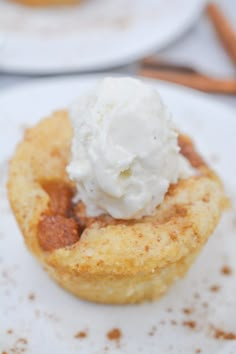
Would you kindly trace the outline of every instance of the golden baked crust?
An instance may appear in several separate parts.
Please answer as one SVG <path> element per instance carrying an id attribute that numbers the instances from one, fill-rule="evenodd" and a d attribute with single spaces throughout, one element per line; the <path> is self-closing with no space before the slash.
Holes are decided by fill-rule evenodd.
<path id="1" fill-rule="evenodd" d="M 63 6 L 79 4 L 82 0 L 11 0 L 13 1 L 27 6 L 36 7 L 55 6 Z"/>
<path id="2" fill-rule="evenodd" d="M 38 235 L 38 226 L 42 217 L 48 213 L 50 202 L 49 195 L 42 186 L 48 181 L 59 181 L 73 187 L 67 176 L 65 169 L 69 159 L 72 131 L 67 112 L 61 111 L 43 120 L 34 127 L 27 130 L 23 141 L 18 146 L 10 165 L 8 188 L 10 202 L 25 239 L 26 244 L 45 266 L 49 273 L 60 285 L 81 298 L 102 303 L 134 303 L 156 298 L 163 294 L 175 279 L 185 274 L 204 244 L 212 233 L 218 222 L 221 214 L 227 204 L 222 185 L 218 177 L 208 167 L 194 150 L 190 139 L 183 137 L 179 140 L 182 152 L 199 171 L 198 175 L 189 178 L 171 186 L 162 204 L 157 208 L 154 216 L 149 216 L 139 220 L 127 221 L 123 220 L 115 221 L 110 217 L 100 217 L 87 224 L 78 241 L 69 246 L 47 251 L 40 246 Z"/>

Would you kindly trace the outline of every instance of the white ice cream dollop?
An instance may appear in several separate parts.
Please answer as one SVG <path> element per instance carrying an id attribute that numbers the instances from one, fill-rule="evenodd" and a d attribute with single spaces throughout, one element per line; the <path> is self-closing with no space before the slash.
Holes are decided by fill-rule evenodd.
<path id="1" fill-rule="evenodd" d="M 67 169 L 70 178 L 76 183 L 77 189 L 76 201 L 82 200 L 86 206 L 87 216 L 97 216 L 108 212 L 113 218 L 131 219 L 153 214 L 156 208 L 162 201 L 170 185 L 177 182 L 179 178 L 184 178 L 190 174 L 189 164 L 179 152 L 177 141 L 178 134 L 170 118 L 170 114 L 162 102 L 160 96 L 154 88 L 136 79 L 130 78 L 105 78 L 95 90 L 86 95 L 80 97 L 70 108 L 70 116 L 74 132 L 71 159 Z"/>

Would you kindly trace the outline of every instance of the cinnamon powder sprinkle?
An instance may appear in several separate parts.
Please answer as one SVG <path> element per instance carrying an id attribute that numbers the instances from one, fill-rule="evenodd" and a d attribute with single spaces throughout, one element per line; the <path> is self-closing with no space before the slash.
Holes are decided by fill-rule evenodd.
<path id="1" fill-rule="evenodd" d="M 236 340 L 236 333 L 231 332 L 227 332 L 221 329 L 212 327 L 213 333 L 213 335 L 215 339 L 232 340 Z"/>
<path id="2" fill-rule="evenodd" d="M 7 334 L 12 334 L 13 332 L 13 330 L 12 329 L 8 329 L 7 332 Z"/>
<path id="3" fill-rule="evenodd" d="M 85 331 L 81 331 L 77 333 L 76 333 L 74 337 L 74 338 L 81 339 L 86 338 L 87 337 L 87 333 Z"/>
<path id="4" fill-rule="evenodd" d="M 23 338 L 19 338 L 17 341 L 17 343 L 21 343 L 26 345 L 28 343 L 27 339 Z"/>
<path id="5" fill-rule="evenodd" d="M 110 340 L 116 340 L 116 341 L 120 340 L 120 339 L 122 335 L 121 330 L 119 328 L 115 328 L 113 329 L 108 332 L 107 333 L 107 338 Z"/>
<path id="6" fill-rule="evenodd" d="M 192 320 L 188 320 L 190 321 L 183 321 L 182 325 L 183 324 L 185 326 L 190 328 L 191 329 L 195 329 L 196 327 L 196 322 Z"/>
<path id="7" fill-rule="evenodd" d="M 220 286 L 218 285 L 213 285 L 210 287 L 210 291 L 214 292 L 218 292 L 220 290 Z"/>
<path id="8" fill-rule="evenodd" d="M 175 325 L 173 326 L 177 325 L 177 321 L 173 320 L 171 320 L 171 325 Z"/>
<path id="9" fill-rule="evenodd" d="M 183 308 L 183 313 L 187 315 L 191 314 L 195 311 L 191 308 Z"/>
<path id="10" fill-rule="evenodd" d="M 231 275 L 232 273 L 232 269 L 228 266 L 226 265 L 221 268 L 221 273 L 224 275 Z"/>
<path id="11" fill-rule="evenodd" d="M 18 338 L 15 342 L 13 346 L 14 347 L 9 348 L 9 353 L 16 354 L 18 354 L 26 352 L 27 348 L 28 340 L 25 338 Z M 2 354 L 7 354 L 7 352 L 5 351 L 3 351 Z"/>
<path id="12" fill-rule="evenodd" d="M 203 351 L 199 348 L 198 347 L 195 351 L 195 354 L 198 354 L 202 352 Z"/>
<path id="13" fill-rule="evenodd" d="M 154 336 L 155 333 L 157 329 L 156 325 L 155 327 L 154 325 L 148 333 L 149 336 Z"/>
<path id="14" fill-rule="evenodd" d="M 34 301 L 35 299 L 35 294 L 34 293 L 30 293 L 28 296 L 28 298 L 30 301 Z"/>

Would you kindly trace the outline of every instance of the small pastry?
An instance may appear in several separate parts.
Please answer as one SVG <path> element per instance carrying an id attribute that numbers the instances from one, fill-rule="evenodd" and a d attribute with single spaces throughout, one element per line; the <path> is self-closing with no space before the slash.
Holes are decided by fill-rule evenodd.
<path id="1" fill-rule="evenodd" d="M 80 3 L 82 1 L 80 0 L 15 0 L 13 1 L 26 6 L 37 7 L 41 7 L 56 6 L 60 6 L 75 5 Z"/>
<path id="2" fill-rule="evenodd" d="M 124 304 L 156 299 L 162 295 L 177 278 L 184 276 L 217 225 L 227 202 L 221 181 L 197 152 L 190 138 L 177 132 L 165 107 L 155 89 L 135 79 L 123 78 L 107 78 L 91 93 L 80 98 L 69 111 L 59 111 L 27 130 L 23 140 L 18 146 L 10 164 L 8 187 L 9 200 L 28 247 L 44 266 L 52 278 L 63 287 L 80 298 L 99 303 Z"/>

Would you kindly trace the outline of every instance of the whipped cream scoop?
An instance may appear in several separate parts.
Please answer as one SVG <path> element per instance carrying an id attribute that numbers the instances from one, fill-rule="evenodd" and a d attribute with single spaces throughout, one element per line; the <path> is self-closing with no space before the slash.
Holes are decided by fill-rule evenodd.
<path id="1" fill-rule="evenodd" d="M 71 160 L 67 168 L 70 179 L 75 182 L 77 188 L 76 203 L 80 200 L 86 205 L 86 212 L 88 216 L 98 216 L 102 214 L 109 214 L 113 217 L 123 219 L 140 218 L 146 215 L 152 215 L 158 205 L 162 202 L 170 184 L 176 183 L 178 179 L 187 177 L 192 173 L 189 163 L 180 153 L 177 141 L 178 135 L 169 113 L 155 88 L 133 78 L 115 78 L 109 77 L 102 80 L 98 86 L 87 94 L 80 97 L 73 103 L 69 110 L 70 117 L 74 133 L 71 151 Z"/>

